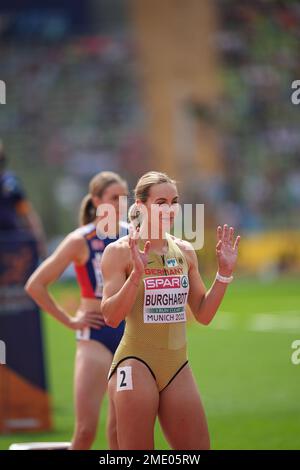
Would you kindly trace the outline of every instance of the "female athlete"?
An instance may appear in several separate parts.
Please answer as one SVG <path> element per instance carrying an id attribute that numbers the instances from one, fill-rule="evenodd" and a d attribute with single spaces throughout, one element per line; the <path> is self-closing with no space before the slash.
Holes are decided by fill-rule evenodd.
<path id="1" fill-rule="evenodd" d="M 218 262 L 218 271 L 211 288 L 207 291 L 198 271 L 197 257 L 191 244 L 173 236 L 164 230 L 166 226 L 173 223 L 178 203 L 178 194 L 176 183 L 166 175 L 153 171 L 142 176 L 138 182 L 135 191 L 136 202 L 130 218 L 140 218 L 140 227 L 108 246 L 103 257 L 102 268 L 104 283 L 102 311 L 106 324 L 116 328 L 126 317 L 126 325 L 124 335 L 115 353 L 108 377 L 110 402 L 116 414 L 118 444 L 120 449 L 154 449 L 154 426 L 157 415 L 163 431 L 172 449 L 208 449 L 210 445 L 207 423 L 199 393 L 187 359 L 185 327 L 186 317 L 186 304 L 188 303 L 197 321 L 205 325 L 209 324 L 216 313 L 225 293 L 228 284 L 232 279 L 232 273 L 236 262 L 239 236 L 234 240 L 234 229 L 225 225 L 217 229 L 216 253 Z M 152 236 L 154 225 L 159 227 L 159 237 Z M 153 213 L 158 214 L 158 221 L 152 218 Z M 162 211 L 153 211 L 160 206 Z"/>

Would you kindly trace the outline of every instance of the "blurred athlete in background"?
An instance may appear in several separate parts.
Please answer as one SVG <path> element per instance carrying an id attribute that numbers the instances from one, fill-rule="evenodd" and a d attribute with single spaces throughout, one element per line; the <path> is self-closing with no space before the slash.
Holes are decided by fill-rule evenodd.
<path id="1" fill-rule="evenodd" d="M 119 198 L 128 194 L 127 184 L 118 174 L 111 172 L 101 172 L 92 179 L 89 186 L 89 194 L 83 199 L 80 212 L 80 227 L 68 235 L 49 258 L 35 271 L 26 284 L 26 290 L 39 306 L 67 327 L 77 331 L 77 345 L 74 386 L 76 423 L 71 449 L 90 449 L 96 434 L 100 407 L 107 388 L 107 376 L 111 363 L 113 355 L 123 334 L 125 322 L 121 322 L 116 329 L 105 325 L 101 311 L 102 286 L 101 259 L 103 252 L 108 244 L 127 233 L 127 224 L 123 224 L 120 220 L 119 205 Z M 60 307 L 49 294 L 48 286 L 59 278 L 65 269 L 73 262 L 81 292 L 80 305 L 75 316 L 71 316 Z M 116 223 L 109 238 L 98 238 L 96 227 L 101 218 L 97 216 L 97 209 L 102 204 L 108 204 L 116 211 Z M 110 449 L 118 449 L 116 434 L 115 416 L 109 412 L 107 433 Z"/>
<path id="2" fill-rule="evenodd" d="M 41 258 L 46 258 L 46 245 L 44 231 L 39 217 L 26 197 L 25 193 L 19 180 L 12 171 L 6 169 L 7 163 L 7 158 L 3 144 L 0 139 L 0 231 L 12 231 L 25 230 L 31 233 L 37 242 L 39 254 Z"/>

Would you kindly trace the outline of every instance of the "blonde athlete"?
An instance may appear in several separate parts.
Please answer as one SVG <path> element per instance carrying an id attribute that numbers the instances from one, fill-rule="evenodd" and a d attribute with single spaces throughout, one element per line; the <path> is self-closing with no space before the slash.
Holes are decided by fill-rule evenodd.
<path id="1" fill-rule="evenodd" d="M 102 264 L 104 283 L 102 310 L 106 324 L 116 328 L 126 317 L 126 323 L 124 335 L 115 353 L 109 375 L 109 390 L 110 402 L 116 413 L 118 445 L 120 449 L 154 449 L 154 426 L 157 415 L 165 435 L 172 449 L 208 449 L 210 445 L 206 418 L 197 387 L 187 360 L 185 329 L 186 314 L 185 309 L 188 303 L 197 321 L 206 325 L 212 320 L 224 296 L 227 285 L 232 279 L 232 274 L 236 261 L 239 236 L 233 241 L 234 228 L 226 226 L 217 228 L 218 241 L 216 248 L 218 263 L 218 273 L 211 287 L 207 292 L 198 271 L 197 257 L 190 243 L 183 241 L 163 232 L 166 221 L 172 225 L 178 201 L 178 194 L 175 182 L 163 173 L 149 172 L 140 178 L 136 187 L 136 216 L 147 212 L 147 228 L 143 219 L 139 229 L 109 245 L 104 254 Z M 151 235 L 151 222 L 150 211 L 153 206 L 164 205 L 158 221 L 161 234 L 159 238 L 144 237 L 146 227 Z"/>
<path id="2" fill-rule="evenodd" d="M 75 450 L 85 450 L 90 448 L 96 435 L 99 413 L 102 400 L 107 388 L 107 374 L 115 351 L 123 334 L 124 328 L 124 322 L 120 322 L 118 328 L 113 329 L 105 324 L 101 313 L 100 304 L 102 293 L 101 259 L 106 246 L 118 238 L 121 228 L 124 236 L 127 232 L 127 227 L 119 226 L 119 197 L 127 195 L 127 184 L 119 175 L 112 172 L 101 172 L 91 180 L 89 193 L 82 202 L 80 219 L 81 227 L 69 234 L 56 250 L 33 274 L 27 282 L 26 289 L 29 294 L 43 310 L 49 313 L 60 322 L 70 329 L 77 330 L 77 345 L 74 382 L 75 408 L 75 429 L 71 448 Z M 68 315 L 51 297 L 48 290 L 48 286 L 59 278 L 62 273 L 73 262 L 81 292 L 80 306 L 75 317 Z M 111 238 L 106 237 L 102 239 L 98 237 L 96 228 L 99 218 L 95 213 L 100 204 L 108 204 L 115 208 L 117 225 L 111 228 L 115 231 Z M 116 450 L 117 444 L 114 414 L 110 412 L 108 421 L 107 434 L 110 447 Z"/>

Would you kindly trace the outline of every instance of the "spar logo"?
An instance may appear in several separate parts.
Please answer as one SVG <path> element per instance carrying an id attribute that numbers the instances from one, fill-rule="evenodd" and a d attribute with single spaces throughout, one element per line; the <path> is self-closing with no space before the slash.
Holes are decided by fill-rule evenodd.
<path id="1" fill-rule="evenodd" d="M 148 278 L 145 279 L 145 285 L 146 289 L 169 289 L 180 288 L 181 286 L 180 276 L 167 276 L 166 277 L 162 277 Z"/>

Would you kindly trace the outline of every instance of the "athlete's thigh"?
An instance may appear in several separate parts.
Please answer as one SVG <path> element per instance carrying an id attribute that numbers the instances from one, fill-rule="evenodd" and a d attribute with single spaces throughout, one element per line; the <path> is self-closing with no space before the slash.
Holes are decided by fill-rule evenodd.
<path id="1" fill-rule="evenodd" d="M 81 423 L 83 422 L 95 426 L 98 420 L 100 406 L 107 387 L 107 375 L 112 359 L 112 354 L 105 346 L 100 343 L 93 340 L 80 340 L 77 344 L 76 358 L 75 363 L 74 390 L 75 399 L 76 421 Z"/>
<path id="2" fill-rule="evenodd" d="M 153 449 L 154 445 L 154 425 L 157 414 L 159 401 L 159 392 L 155 380 L 146 365 L 135 359 L 127 359 L 120 364 L 109 381 L 109 394 L 113 401 L 115 408 L 117 420 L 117 432 L 119 449 Z"/>
<path id="3" fill-rule="evenodd" d="M 173 380 L 160 394 L 159 419 L 165 435 L 170 445 L 174 449 L 180 449 L 184 450 L 193 449 L 209 449 L 209 434 L 204 410 L 196 384 L 189 365 L 186 365 Z"/>

